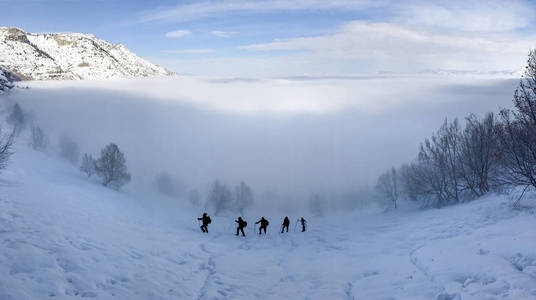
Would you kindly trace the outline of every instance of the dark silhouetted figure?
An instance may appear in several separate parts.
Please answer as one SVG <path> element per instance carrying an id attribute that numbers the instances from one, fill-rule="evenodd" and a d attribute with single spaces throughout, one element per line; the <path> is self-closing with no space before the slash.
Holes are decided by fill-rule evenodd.
<path id="1" fill-rule="evenodd" d="M 238 236 L 240 231 L 241 231 L 243 236 L 245 236 L 244 229 L 247 225 L 247 222 L 245 221 L 240 217 L 237 218 L 239 219 L 234 221 L 237 223 L 238 223 L 237 232 L 236 230 L 236 235 Z"/>
<path id="2" fill-rule="evenodd" d="M 206 233 L 208 233 L 208 229 L 207 227 L 211 222 L 211 220 L 207 213 L 204 213 L 202 217 L 200 218 L 198 218 L 198 220 L 202 220 L 202 226 L 200 226 L 201 230 Z"/>
<path id="3" fill-rule="evenodd" d="M 255 224 L 259 224 L 260 223 L 259 231 L 259 235 L 261 235 L 261 230 L 264 230 L 265 235 L 266 233 L 266 229 L 269 224 L 269 223 L 263 216 L 260 220 L 255 223 Z"/>
<path id="4" fill-rule="evenodd" d="M 302 232 L 305 232 L 306 231 L 306 227 L 307 221 L 302 217 L 300 221 L 302 226 Z"/>
<path id="5" fill-rule="evenodd" d="M 282 232 L 283 234 L 285 227 L 288 234 L 289 224 L 290 226 L 290 221 L 287 215 L 284 219 L 282 226 L 281 234 Z"/>

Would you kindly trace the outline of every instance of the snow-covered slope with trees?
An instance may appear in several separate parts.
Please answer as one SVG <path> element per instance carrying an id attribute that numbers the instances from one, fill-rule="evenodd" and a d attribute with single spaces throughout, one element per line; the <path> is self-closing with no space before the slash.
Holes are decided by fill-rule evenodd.
<path id="1" fill-rule="evenodd" d="M 120 44 L 112 44 L 97 38 L 91 34 L 73 33 L 64 33 L 42 34 L 29 33 L 17 28 L 0 27 L 0 66 L 13 73 L 24 80 L 76 79 L 99 79 L 152 76 L 159 75 L 169 75 L 170 72 L 139 57 Z"/>
<path id="2" fill-rule="evenodd" d="M 8 91 L 8 90 L 13 88 L 14 86 L 13 82 L 18 80 L 18 78 L 6 70 L 4 68 L 0 67 L 0 93 L 2 93 Z"/>
<path id="3" fill-rule="evenodd" d="M 201 212 L 176 204 L 156 203 L 154 199 L 141 199 L 127 191 L 119 192 L 105 188 L 93 182 L 71 165 L 52 156 L 32 150 L 19 141 L 10 166 L 0 176 L 0 299 L 71 299 L 81 297 L 95 297 L 99 299 L 536 299 L 536 220 L 533 209 L 513 210 L 508 200 L 493 195 L 470 203 L 441 209 L 424 211 L 404 207 L 395 211 L 361 211 L 309 219 L 310 230 L 304 233 L 293 231 L 294 221 L 288 234 L 278 232 L 283 215 L 266 216 L 271 222 L 267 236 L 254 235 L 254 222 L 260 215 L 249 215 L 245 238 L 235 236 L 233 217 L 214 217 L 208 234 L 201 233 L 195 219 Z"/>

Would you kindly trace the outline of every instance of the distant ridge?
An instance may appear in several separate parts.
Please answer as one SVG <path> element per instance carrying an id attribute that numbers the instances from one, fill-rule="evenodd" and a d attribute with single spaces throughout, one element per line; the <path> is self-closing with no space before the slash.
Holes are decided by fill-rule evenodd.
<path id="1" fill-rule="evenodd" d="M 149 62 L 137 56 L 121 44 L 112 44 L 97 38 L 91 34 L 73 33 L 60 33 L 44 34 L 28 33 L 18 28 L 0 27 L 0 66 L 22 80 L 69 80 L 123 78 L 171 75 L 172 73 L 165 69 Z"/>

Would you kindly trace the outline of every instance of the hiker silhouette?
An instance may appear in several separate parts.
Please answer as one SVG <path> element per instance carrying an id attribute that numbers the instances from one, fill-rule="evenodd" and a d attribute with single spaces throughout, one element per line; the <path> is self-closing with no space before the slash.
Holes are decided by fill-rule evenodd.
<path id="1" fill-rule="evenodd" d="M 288 217 L 287 215 L 284 219 L 282 226 L 281 234 L 282 232 L 283 234 L 285 227 L 287 232 L 288 233 L 290 222 L 289 218 Z"/>
<path id="2" fill-rule="evenodd" d="M 305 232 L 306 231 L 306 227 L 307 221 L 302 217 L 300 221 L 302 226 L 302 232 Z"/>
<path id="3" fill-rule="evenodd" d="M 245 221 L 240 217 L 237 218 L 239 219 L 234 221 L 239 224 L 238 225 L 236 232 L 237 237 L 238 236 L 240 231 L 241 231 L 243 236 L 245 236 L 244 230 L 245 229 L 243 228 L 247 226 L 247 222 Z"/>
<path id="4" fill-rule="evenodd" d="M 202 225 L 200 227 L 203 232 L 208 233 L 208 229 L 207 227 L 211 222 L 211 220 L 207 213 L 203 213 L 203 216 L 201 218 L 197 218 L 198 220 L 202 220 Z"/>
<path id="5" fill-rule="evenodd" d="M 259 235 L 261 235 L 261 230 L 264 230 L 265 235 L 266 233 L 266 229 L 269 224 L 269 223 L 263 216 L 260 220 L 255 223 L 255 224 L 259 224 L 260 223 L 259 231 Z"/>

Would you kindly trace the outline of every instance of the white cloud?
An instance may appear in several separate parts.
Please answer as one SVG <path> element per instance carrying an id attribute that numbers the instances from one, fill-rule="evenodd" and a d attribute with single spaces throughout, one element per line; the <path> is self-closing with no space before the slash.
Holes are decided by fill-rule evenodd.
<path id="1" fill-rule="evenodd" d="M 524 66 L 528 49 L 536 47 L 535 18 L 536 14 L 535 5 L 518 0 L 506 1 L 495 0 L 483 1 L 433 1 L 411 0 L 402 2 L 386 0 L 372 3 L 367 1 L 307 1 L 303 0 L 287 1 L 259 1 L 224 0 L 216 2 L 205 1 L 182 4 L 170 10 L 161 10 L 145 15 L 145 21 L 181 21 L 212 16 L 222 16 L 228 14 L 239 14 L 243 15 L 270 12 L 306 10 L 331 11 L 363 11 L 365 16 L 370 6 L 380 6 L 381 14 L 376 10 L 370 21 L 359 20 L 347 23 L 335 29 L 326 29 L 324 34 L 310 37 L 310 32 L 302 34 L 307 36 L 254 44 L 248 44 L 237 47 L 238 53 L 233 53 L 232 57 L 196 58 L 179 61 L 168 61 L 165 65 L 169 67 L 182 66 L 176 70 L 202 74 L 198 70 L 206 69 L 206 74 L 220 74 L 226 76 L 251 76 L 256 77 L 314 75 L 343 75 L 386 71 L 412 73 L 427 70 L 451 70 L 484 72 L 501 71 L 516 71 Z M 221 37 L 228 37 L 232 32 L 214 30 L 210 34 Z M 241 55 L 240 50 L 249 52 L 247 56 Z M 374 17 L 383 20 L 375 22 Z"/>
<path id="2" fill-rule="evenodd" d="M 447 1 L 440 3 L 421 2 L 405 4 L 401 5 L 396 20 L 407 24 L 432 27 L 469 31 L 484 32 L 501 32 L 508 31 L 529 26 L 534 20 L 535 13 L 534 7 L 524 2 L 516 0 L 507 1 L 495 0 L 488 0 L 486 1 Z"/>
<path id="3" fill-rule="evenodd" d="M 298 38 L 259 44 L 246 45 L 238 48 L 245 50 L 267 52 L 277 50 L 304 50 L 304 53 L 291 55 L 294 61 L 297 57 L 311 64 L 325 63 L 326 70 L 337 70 L 329 66 L 341 67 L 345 63 L 357 67 L 354 73 L 373 71 L 416 72 L 428 69 L 446 69 L 487 71 L 520 69 L 524 63 L 526 54 L 530 48 L 536 46 L 534 37 L 523 37 L 512 33 L 494 34 L 476 34 L 468 32 L 448 32 L 417 29 L 408 25 L 355 21 L 346 24 L 333 34 L 312 37 Z"/>
<path id="4" fill-rule="evenodd" d="M 210 49 L 206 48 L 204 49 L 189 49 L 171 50 L 163 50 L 160 52 L 165 53 L 183 53 L 187 54 L 189 53 L 193 54 L 198 53 L 212 53 L 217 51 L 214 49 Z"/>
<path id="5" fill-rule="evenodd" d="M 329 1 L 321 0 L 260 0 L 256 1 L 238 0 L 229 0 L 215 1 L 206 0 L 185 4 L 180 4 L 174 7 L 159 8 L 144 14 L 141 19 L 142 22 L 181 22 L 201 18 L 215 16 L 223 14 L 236 13 L 244 14 L 253 13 L 265 13 L 281 11 L 322 10 L 357 10 L 369 7 L 373 7 L 382 6 L 386 0 L 333 0 Z"/>
<path id="6" fill-rule="evenodd" d="M 237 34 L 237 32 L 233 32 L 223 31 L 213 30 L 215 31 L 211 31 L 211 34 L 218 37 L 226 38 L 231 36 L 235 34 Z"/>
<path id="7" fill-rule="evenodd" d="M 191 31 L 187 30 L 176 30 L 174 31 L 168 32 L 164 35 L 168 38 L 179 38 L 191 35 L 192 34 Z"/>

